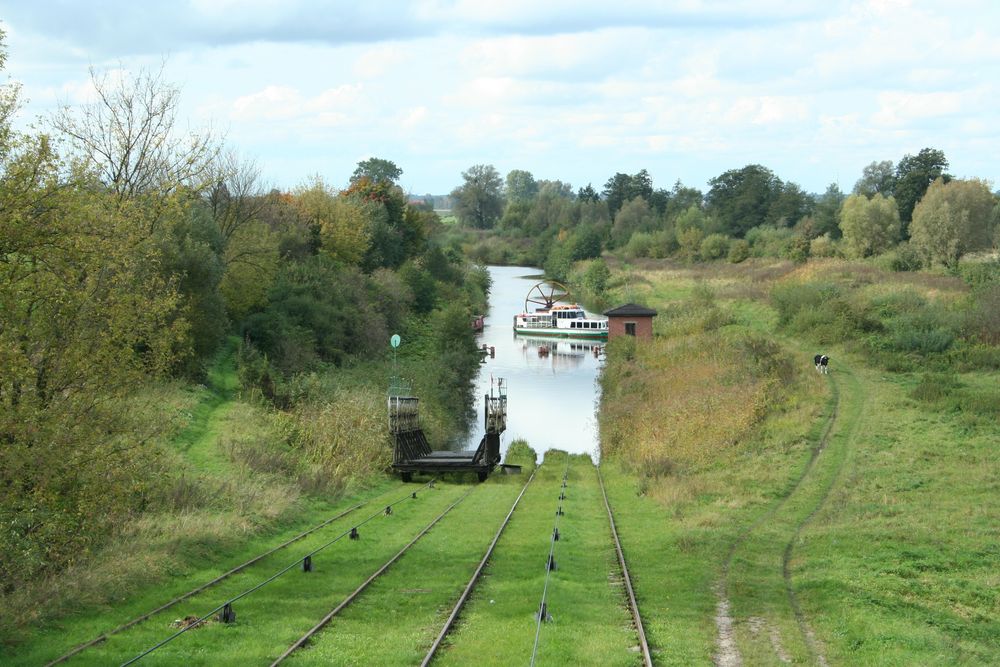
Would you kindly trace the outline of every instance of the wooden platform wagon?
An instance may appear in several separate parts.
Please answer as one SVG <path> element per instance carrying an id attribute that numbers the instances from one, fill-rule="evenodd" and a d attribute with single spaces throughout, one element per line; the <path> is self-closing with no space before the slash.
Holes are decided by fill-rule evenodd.
<path id="1" fill-rule="evenodd" d="M 484 481 L 500 462 L 500 436 L 506 428 L 507 416 L 507 399 L 505 383 L 501 378 L 484 398 L 484 421 L 485 433 L 476 449 L 459 451 L 441 450 L 432 450 L 419 424 L 419 399 L 413 396 L 389 394 L 388 401 L 389 427 L 394 440 L 393 469 L 399 472 L 403 481 L 410 481 L 414 472 L 438 473 L 455 472 L 476 472 L 480 481 Z"/>

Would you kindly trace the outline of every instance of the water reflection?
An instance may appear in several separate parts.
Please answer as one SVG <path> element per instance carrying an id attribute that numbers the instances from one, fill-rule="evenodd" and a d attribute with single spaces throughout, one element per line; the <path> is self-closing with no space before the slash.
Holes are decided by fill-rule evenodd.
<path id="1" fill-rule="evenodd" d="M 501 377 L 508 381 L 508 426 L 502 442 L 502 447 L 517 438 L 525 438 L 539 454 L 550 448 L 558 448 L 574 453 L 590 453 L 597 459 L 598 440 L 595 415 L 598 392 L 597 379 L 601 365 L 600 344 L 589 341 L 518 336 L 513 333 L 513 317 L 524 310 L 525 295 L 540 279 L 538 269 L 527 267 L 490 267 L 493 284 L 490 296 L 490 309 L 478 342 L 494 348 L 495 357 L 486 356 L 478 377 L 476 387 L 477 404 L 481 412 L 482 396 L 489 392 L 491 379 Z M 482 435 L 482 423 L 475 423 L 465 447 L 474 449 Z"/>

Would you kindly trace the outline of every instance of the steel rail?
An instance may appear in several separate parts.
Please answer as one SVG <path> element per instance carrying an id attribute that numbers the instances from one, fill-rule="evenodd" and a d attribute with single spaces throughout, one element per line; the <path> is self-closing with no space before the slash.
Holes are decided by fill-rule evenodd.
<path id="1" fill-rule="evenodd" d="M 599 465 L 597 471 L 605 507 L 607 511 L 612 535 L 619 563 L 623 576 L 633 620 L 637 631 L 645 667 L 652 667 L 653 664 L 649 647 L 645 633 L 631 580 L 614 519 L 613 514 L 605 488 Z"/>
<path id="2" fill-rule="evenodd" d="M 165 639 L 129 660 L 123 663 L 121 667 L 125 667 L 134 663 L 192 629 L 200 625 L 227 606 L 257 591 L 302 563 L 305 558 L 311 557 L 349 535 L 358 527 L 364 525 L 375 518 L 385 514 L 387 509 L 408 499 L 416 497 L 416 492 L 411 492 L 411 494 L 392 502 L 355 525 L 351 530 L 344 531 L 331 540 L 294 561 L 266 579 L 254 586 L 225 601 L 209 612 Z M 432 479 L 421 488 L 431 487 L 436 481 Z"/>
<path id="3" fill-rule="evenodd" d="M 546 572 L 541 600 L 539 605 L 534 642 L 530 663 L 530 667 L 534 667 L 538 650 L 540 635 L 540 630 L 547 614 L 547 610 L 545 604 L 547 597 L 547 591 L 551 572 L 555 549 L 556 535 L 561 514 L 557 512 L 552 533 L 550 536 L 550 547 L 548 556 L 546 562 Z M 569 457 L 567 460 L 562 481 L 564 486 L 567 483 L 569 463 Z M 561 499 L 559 507 L 561 509 Z"/>
<path id="4" fill-rule="evenodd" d="M 502 522 L 486 552 L 463 592 L 459 598 L 442 629 L 430 648 L 420 666 L 427 667 L 452 627 L 482 573 L 494 550 L 504 530 L 510 521 L 521 499 L 535 475 L 535 470 L 531 475 L 512 505 L 508 513 Z"/>
<path id="5" fill-rule="evenodd" d="M 472 487 L 449 506 L 423 529 L 404 547 L 384 564 L 347 597 L 313 627 L 295 642 L 271 663 L 271 667 L 278 665 L 288 658 L 292 653 L 306 644 L 309 640 L 332 620 L 335 616 L 352 602 L 376 579 L 380 576 L 453 509 L 472 493 L 476 487 Z"/>
<path id="6" fill-rule="evenodd" d="M 126 622 L 114 628 L 83 644 L 77 646 L 65 654 L 47 663 L 44 667 L 52 667 L 69 659 L 88 648 L 106 641 L 109 637 L 124 631 L 145 620 L 207 589 L 233 575 L 238 573 L 265 558 L 325 527 L 331 523 L 345 516 L 371 502 L 370 500 L 356 504 L 291 538 L 285 542 L 236 566 L 208 582 L 201 585 L 140 616 Z"/>

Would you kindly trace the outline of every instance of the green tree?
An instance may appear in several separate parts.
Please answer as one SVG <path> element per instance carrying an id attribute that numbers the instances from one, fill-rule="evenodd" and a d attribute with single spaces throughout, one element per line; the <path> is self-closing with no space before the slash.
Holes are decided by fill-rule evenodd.
<path id="1" fill-rule="evenodd" d="M 810 196 L 797 184 L 791 182 L 787 182 L 780 185 L 770 206 L 768 213 L 768 220 L 770 224 L 783 227 L 789 227 L 795 225 L 799 220 L 811 214 L 813 207 L 813 202 Z"/>
<path id="2" fill-rule="evenodd" d="M 616 247 L 624 246 L 635 232 L 649 232 L 656 228 L 656 217 L 647 202 L 640 195 L 622 205 L 616 216 L 611 231 L 611 239 Z"/>
<path id="3" fill-rule="evenodd" d="M 633 175 L 617 173 L 606 182 L 603 192 L 603 196 L 608 206 L 611 215 L 615 216 L 625 203 L 633 200 L 637 197 L 641 197 L 648 202 L 653 194 L 653 186 L 652 179 L 647 170 L 643 169 Z"/>
<path id="4" fill-rule="evenodd" d="M 600 200 L 600 195 L 589 182 L 588 185 L 579 189 L 577 195 L 577 199 L 582 202 L 596 202 Z"/>
<path id="5" fill-rule="evenodd" d="M 359 162 L 349 181 L 353 184 L 364 178 L 375 183 L 396 183 L 404 171 L 392 161 L 373 157 Z"/>
<path id="6" fill-rule="evenodd" d="M 891 197 L 885 198 L 879 193 L 869 199 L 862 195 L 851 195 L 845 201 L 842 208 L 840 224 L 845 251 L 850 257 L 861 258 L 881 253 L 892 247 L 900 239 L 900 219 L 895 200 Z"/>
<path id="7" fill-rule="evenodd" d="M 583 283 L 585 288 L 592 294 L 599 297 L 604 295 L 611 277 L 611 272 L 607 265 L 603 259 L 597 259 L 589 264 L 583 275 Z"/>
<path id="8" fill-rule="evenodd" d="M 814 238 L 829 234 L 831 238 L 840 238 L 840 228 L 839 224 L 841 208 L 846 197 L 836 183 L 831 183 L 823 194 L 818 199 L 813 210 L 813 224 L 808 238 Z"/>
<path id="9" fill-rule="evenodd" d="M 186 320 L 177 316 L 180 303 L 172 282 L 156 270 L 162 258 L 144 226 L 134 224 L 147 214 L 133 202 L 105 189 L 95 169 L 63 163 L 46 135 L 20 134 L 9 125 L 19 105 L 16 87 L 0 90 L 0 420 L 0 573 L 0 587 L 6 594 L 36 576 L 53 573 L 87 554 L 148 499 L 156 466 L 146 441 L 157 431 L 148 425 L 145 433 L 133 430 L 136 386 L 171 368 L 185 338 Z"/>
<path id="10" fill-rule="evenodd" d="M 462 224 L 479 229 L 491 229 L 503 213 L 502 180 L 496 169 L 491 165 L 478 164 L 461 173 L 465 183 L 452 191 L 453 209 Z"/>
<path id="11" fill-rule="evenodd" d="M 885 161 L 875 161 L 866 166 L 863 170 L 862 176 L 856 183 L 853 190 L 853 194 L 866 196 L 870 198 L 877 194 L 881 194 L 885 197 L 893 195 L 896 179 L 894 164 L 890 159 Z"/>
<path id="12" fill-rule="evenodd" d="M 684 186 L 679 178 L 672 187 L 664 214 L 666 219 L 670 221 L 674 220 L 678 216 L 693 207 L 701 208 L 704 202 L 704 198 L 702 192 L 695 188 Z"/>
<path id="13" fill-rule="evenodd" d="M 908 234 L 908 225 L 911 220 L 914 209 L 932 182 L 941 177 L 946 182 L 952 178 L 946 173 L 948 162 L 943 151 L 925 147 L 915 156 L 906 154 L 897 165 L 893 193 L 896 200 L 903 227 L 904 239 Z"/>
<path id="14" fill-rule="evenodd" d="M 533 176 L 529 171 L 521 170 L 511 170 L 506 177 L 506 182 L 505 193 L 508 204 L 527 202 L 534 198 L 538 191 L 538 185 Z"/>
<path id="15" fill-rule="evenodd" d="M 927 264 L 938 262 L 950 267 L 956 266 L 960 258 L 966 253 L 990 248 L 992 244 L 993 211 L 997 201 L 985 182 L 978 180 L 954 180 L 947 182 L 942 178 L 937 178 L 930 186 L 914 210 L 912 222 L 910 226 L 911 237 L 910 242 L 922 256 Z"/>
<path id="16" fill-rule="evenodd" d="M 768 222 L 772 205 L 781 193 L 782 183 L 770 170 L 760 165 L 749 165 L 738 170 L 730 170 L 709 181 L 710 189 L 706 197 L 707 210 L 719 222 L 723 232 L 733 237 L 742 238 L 748 230 Z"/>
<path id="17" fill-rule="evenodd" d="M 263 222 L 267 211 L 277 194 L 267 194 L 261 184 L 259 167 L 251 160 L 242 159 L 232 151 L 221 155 L 216 165 L 216 172 L 206 198 L 206 202 L 218 231 L 222 248 L 220 255 L 224 271 L 220 290 L 225 299 L 227 312 L 240 319 L 252 309 L 265 304 L 267 291 L 277 272 L 279 237 Z"/>

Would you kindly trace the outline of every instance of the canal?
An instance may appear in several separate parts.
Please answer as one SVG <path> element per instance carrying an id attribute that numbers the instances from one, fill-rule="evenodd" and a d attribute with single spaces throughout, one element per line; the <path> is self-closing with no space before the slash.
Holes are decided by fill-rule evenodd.
<path id="1" fill-rule="evenodd" d="M 489 312 L 486 317 L 484 330 L 477 338 L 478 342 L 495 348 L 495 357 L 486 356 L 476 381 L 476 403 L 481 417 L 472 429 L 465 448 L 474 449 L 482 436 L 482 395 L 489 393 L 491 381 L 504 377 L 508 388 L 508 426 L 502 441 L 503 450 L 515 439 L 523 438 L 542 456 L 547 449 L 555 448 L 574 453 L 588 453 L 598 460 L 598 434 L 596 415 L 599 388 L 597 380 L 603 360 L 594 353 L 603 343 L 565 339 L 544 339 L 516 336 L 513 331 L 513 317 L 524 310 L 525 298 L 532 287 L 541 281 L 539 269 L 527 267 L 489 267 L 492 280 Z M 548 354 L 539 351 L 542 346 L 549 348 Z"/>

